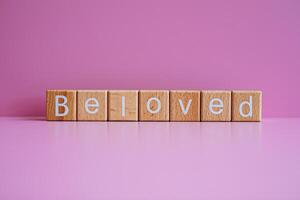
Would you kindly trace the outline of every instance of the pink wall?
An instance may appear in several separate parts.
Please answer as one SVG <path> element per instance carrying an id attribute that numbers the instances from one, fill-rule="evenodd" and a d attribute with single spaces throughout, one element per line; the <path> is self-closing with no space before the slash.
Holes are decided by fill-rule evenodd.
<path id="1" fill-rule="evenodd" d="M 300 61 L 300 1 L 292 0 L 227 1 L 173 0 L 138 0 L 134 1 L 114 0 L 0 0 L 0 82 L 1 88 L 0 115 L 44 115 L 45 88 L 106 88 L 110 89 L 137 88 L 219 89 L 261 89 L 264 93 L 264 117 L 291 117 L 300 116 L 300 109 L 293 105 L 300 99 L 299 85 Z"/>

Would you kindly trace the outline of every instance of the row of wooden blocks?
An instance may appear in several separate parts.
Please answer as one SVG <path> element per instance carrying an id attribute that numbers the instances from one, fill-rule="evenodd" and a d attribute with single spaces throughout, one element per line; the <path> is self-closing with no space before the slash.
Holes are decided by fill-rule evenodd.
<path id="1" fill-rule="evenodd" d="M 179 90 L 109 90 L 47 90 L 46 93 L 47 120 L 64 120 L 95 121 L 190 121 L 261 121 L 262 115 L 262 91 L 224 91 L 207 90 L 203 91 Z"/>

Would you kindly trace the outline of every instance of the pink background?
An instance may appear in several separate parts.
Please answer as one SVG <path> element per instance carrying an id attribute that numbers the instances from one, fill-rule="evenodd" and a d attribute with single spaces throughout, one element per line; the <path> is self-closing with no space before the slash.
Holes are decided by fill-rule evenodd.
<path id="1" fill-rule="evenodd" d="M 79 122 L 75 123 L 49 122 L 37 117 L 0 117 L 0 200 L 7 200 L 300 200 L 300 187 L 300 118 L 284 118 L 265 119 L 260 123 L 235 122 L 229 123 L 207 122 L 195 123 L 191 122 L 175 123 L 155 122 L 143 123 L 121 122 L 99 122 L 93 123 Z"/>
<path id="2" fill-rule="evenodd" d="M 45 115 L 45 88 L 63 88 L 151 89 L 261 89 L 264 93 L 264 117 L 293 117 L 300 116 L 300 111 L 293 106 L 300 98 L 299 88 L 300 82 L 299 76 L 300 24 L 300 1 L 295 0 L 251 1 L 204 1 L 154 0 L 148 1 L 138 0 L 134 1 L 112 0 L 49 0 L 45 1 L 35 0 L 0 0 L 0 86 L 1 92 L 0 115 Z"/>

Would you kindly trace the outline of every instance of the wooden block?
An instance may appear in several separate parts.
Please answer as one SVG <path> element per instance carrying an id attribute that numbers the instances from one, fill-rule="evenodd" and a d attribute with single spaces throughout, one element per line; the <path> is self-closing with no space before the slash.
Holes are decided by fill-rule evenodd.
<path id="1" fill-rule="evenodd" d="M 201 91 L 201 121 L 231 121 L 231 91 L 215 91 L 212 90 L 208 91 Z"/>
<path id="2" fill-rule="evenodd" d="M 116 91 L 118 90 L 114 91 L 109 91 L 108 94 L 108 117 L 109 121 L 137 121 L 138 119 L 138 91 L 136 90 L 122 90 Z"/>
<path id="3" fill-rule="evenodd" d="M 76 120 L 76 90 L 47 90 L 46 93 L 46 114 L 47 120 L 59 120 L 63 121 L 72 120 Z"/>
<path id="4" fill-rule="evenodd" d="M 105 90 L 78 90 L 77 95 L 77 99 L 78 103 L 77 108 L 78 112 L 77 113 L 77 120 L 84 121 L 106 121 L 107 119 L 107 91 Z"/>
<path id="5" fill-rule="evenodd" d="M 262 92 L 260 91 L 232 91 L 232 121 L 261 121 L 262 117 Z"/>
<path id="6" fill-rule="evenodd" d="M 173 90 L 175 91 L 170 91 L 170 121 L 200 121 L 200 91 L 179 91 Z"/>
<path id="7" fill-rule="evenodd" d="M 142 121 L 169 121 L 169 91 L 165 90 L 141 90 L 139 93 L 139 120 Z"/>

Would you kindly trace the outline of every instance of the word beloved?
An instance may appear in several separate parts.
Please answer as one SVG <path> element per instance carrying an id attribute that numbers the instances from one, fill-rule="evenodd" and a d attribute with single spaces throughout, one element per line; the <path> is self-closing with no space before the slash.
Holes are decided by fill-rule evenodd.
<path id="1" fill-rule="evenodd" d="M 202 91 L 178 90 L 139 90 L 80 90 L 47 90 L 46 94 L 47 116 L 47 120 L 69 120 L 92 121 L 186 121 L 261 121 L 262 113 L 262 91 L 220 91 L 206 90 Z"/>

